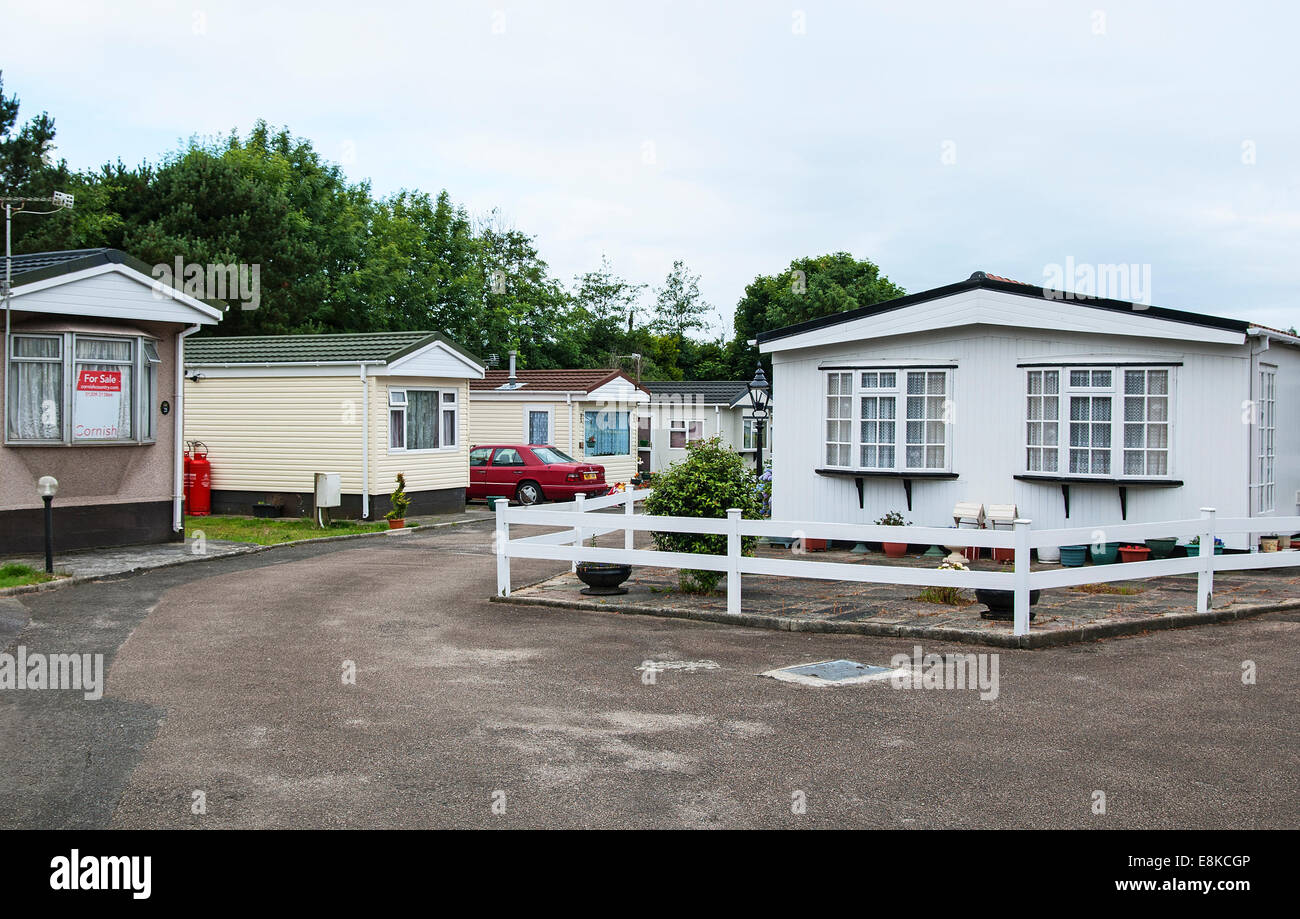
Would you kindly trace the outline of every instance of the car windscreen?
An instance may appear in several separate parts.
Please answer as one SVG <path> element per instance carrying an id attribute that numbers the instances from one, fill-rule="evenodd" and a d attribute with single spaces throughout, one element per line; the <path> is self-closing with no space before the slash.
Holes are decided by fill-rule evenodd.
<path id="1" fill-rule="evenodd" d="M 577 462 L 566 454 L 556 449 L 549 447 L 536 447 L 531 450 L 537 458 L 544 464 L 572 463 Z"/>

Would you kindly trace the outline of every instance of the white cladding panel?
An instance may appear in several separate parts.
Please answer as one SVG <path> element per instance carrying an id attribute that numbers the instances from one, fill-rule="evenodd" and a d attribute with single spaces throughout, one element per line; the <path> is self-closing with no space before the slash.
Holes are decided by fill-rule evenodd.
<path id="1" fill-rule="evenodd" d="M 1015 503 L 1037 528 L 1102 525 L 1121 521 L 1117 486 L 1070 484 L 1071 517 L 1065 518 L 1061 485 L 1017 481 L 1012 477 L 1025 471 L 1025 371 L 1017 364 L 1068 355 L 1075 361 L 1135 360 L 1178 361 L 1171 410 L 1171 476 L 1186 483 L 1176 488 L 1128 487 L 1128 522 L 1196 517 L 1201 506 L 1215 506 L 1223 517 L 1247 514 L 1249 429 L 1242 421 L 1242 401 L 1248 398 L 1249 359 L 1245 347 L 1058 332 L 1040 334 L 985 326 L 977 326 L 774 354 L 774 407 L 782 422 L 781 448 L 774 456 L 774 518 L 867 523 L 898 509 L 915 525 L 951 526 L 951 510 L 956 502 Z M 865 477 L 862 509 L 853 478 L 818 475 L 813 470 L 824 465 L 824 406 L 822 365 L 892 362 L 954 364 L 952 461 L 957 480 L 912 479 L 912 510 L 908 512 L 901 478 Z M 1279 416 L 1295 412 L 1295 401 L 1279 401 Z"/>

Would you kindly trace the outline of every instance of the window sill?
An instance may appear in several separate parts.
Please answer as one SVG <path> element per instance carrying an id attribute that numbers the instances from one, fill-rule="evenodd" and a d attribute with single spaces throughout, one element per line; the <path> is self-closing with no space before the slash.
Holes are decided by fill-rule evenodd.
<path id="1" fill-rule="evenodd" d="M 1147 478 L 1135 477 L 1125 478 L 1070 475 L 1059 475 L 1028 473 L 1014 476 L 1015 480 L 1053 484 L 1070 484 L 1133 487 L 1180 487 L 1184 485 L 1183 480 L 1164 478 Z"/>
<path id="2" fill-rule="evenodd" d="M 828 476 L 863 477 L 924 478 L 935 479 L 956 479 L 960 477 L 958 473 L 940 470 L 883 470 L 826 468 L 815 468 L 815 474 Z"/>
<path id="3" fill-rule="evenodd" d="M 1163 478 L 1108 478 L 1081 476 L 1034 474 L 1022 474 L 1012 477 L 1019 481 L 1046 484 L 1058 484 L 1061 489 L 1066 519 L 1070 517 L 1070 485 L 1087 485 L 1113 487 L 1117 488 L 1120 503 L 1121 519 L 1127 520 L 1127 488 L 1132 487 L 1144 487 L 1165 488 L 1180 487 L 1185 484 L 1182 480 Z"/>
<path id="4" fill-rule="evenodd" d="M 818 475 L 853 478 L 857 488 L 860 509 L 865 509 L 864 486 L 864 479 L 872 477 L 883 478 L 894 478 L 902 481 L 908 511 L 912 511 L 912 484 L 914 479 L 929 480 L 954 480 L 960 477 L 957 473 L 937 470 L 921 470 L 909 471 L 863 470 L 828 468 L 823 467 L 813 470 Z"/>
<path id="5" fill-rule="evenodd" d="M 137 441 L 133 440 L 123 440 L 121 441 L 77 441 L 73 442 L 61 441 L 5 441 L 4 446 L 8 448 L 74 448 L 97 447 L 128 447 L 151 446 L 156 444 L 156 440 Z"/>

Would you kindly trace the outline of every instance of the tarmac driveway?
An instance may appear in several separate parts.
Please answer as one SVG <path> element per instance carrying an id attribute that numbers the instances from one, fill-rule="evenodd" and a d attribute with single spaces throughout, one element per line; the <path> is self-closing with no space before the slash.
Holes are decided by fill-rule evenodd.
<path id="1" fill-rule="evenodd" d="M 109 667 L 104 699 L 88 702 L 77 692 L 0 692 L 0 827 L 33 827 L 1293 827 L 1300 822 L 1300 615 L 1278 614 L 1249 621 L 1055 649 L 999 652 L 999 698 L 983 702 L 975 690 L 897 689 L 886 683 L 815 689 L 756 676 L 770 668 L 840 657 L 882 665 L 914 644 L 896 639 L 775 632 L 691 622 L 489 603 L 496 579 L 488 526 L 476 524 L 425 533 L 287 548 L 30 595 L 5 615 L 31 619 L 6 650 L 103 651 Z M 553 575 L 559 563 L 514 562 L 515 584 Z M 647 683 L 638 667 L 646 660 L 678 662 Z M 1106 815 L 1092 813 L 1096 790 L 1106 792 Z M 1257 682 L 1242 684 L 1244 661 L 1255 662 Z M 935 644 L 926 653 L 988 651 Z M 343 680 L 346 661 L 355 664 L 355 684 Z"/>

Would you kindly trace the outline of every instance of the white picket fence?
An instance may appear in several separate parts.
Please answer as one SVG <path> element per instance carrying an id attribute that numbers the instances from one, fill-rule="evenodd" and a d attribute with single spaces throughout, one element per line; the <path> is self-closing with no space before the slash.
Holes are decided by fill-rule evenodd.
<path id="1" fill-rule="evenodd" d="M 725 572 L 729 614 L 741 613 L 742 578 L 745 574 L 854 582 L 1008 590 L 1014 592 L 1014 635 L 1028 634 L 1031 590 L 1173 575 L 1198 575 L 1197 610 L 1203 613 L 1210 608 L 1215 571 L 1258 569 L 1300 566 L 1300 551 L 1214 555 L 1215 534 L 1254 534 L 1300 532 L 1300 517 L 1216 519 L 1214 508 L 1202 508 L 1200 518 L 1149 523 L 1033 530 L 1029 519 L 1015 519 L 1012 530 L 879 526 L 804 521 L 744 520 L 735 508 L 723 519 L 652 516 L 636 512 L 635 503 L 650 495 L 647 489 L 553 505 L 511 508 L 504 499 L 495 503 L 498 596 L 510 596 L 510 559 L 568 560 L 574 569 L 580 561 Z M 810 538 L 859 542 L 905 542 L 909 544 L 1014 549 L 1014 564 L 1006 571 L 956 571 L 883 564 L 845 563 L 743 556 L 740 549 L 743 537 Z M 1148 538 L 1199 536 L 1199 554 L 1176 558 L 1031 571 L 1031 549 L 1103 542 L 1141 543 Z M 714 534 L 727 536 L 726 555 L 680 553 L 633 548 L 636 531 Z M 623 549 L 584 545 L 592 537 L 620 531 L 624 534 Z M 562 528 L 557 531 L 510 539 L 510 524 Z M 621 506 L 622 514 L 599 512 Z"/>

